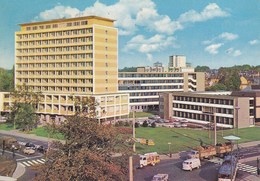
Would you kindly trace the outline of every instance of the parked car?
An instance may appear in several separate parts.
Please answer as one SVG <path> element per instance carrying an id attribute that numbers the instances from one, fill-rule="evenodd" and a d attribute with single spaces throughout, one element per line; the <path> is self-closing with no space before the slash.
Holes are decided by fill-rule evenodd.
<path id="1" fill-rule="evenodd" d="M 188 120 L 184 119 L 180 120 L 181 123 L 188 123 Z"/>
<path id="2" fill-rule="evenodd" d="M 187 127 L 187 124 L 183 123 L 182 122 L 181 127 Z"/>
<path id="3" fill-rule="evenodd" d="M 192 159 L 188 159 L 183 162 L 183 170 L 187 170 L 191 171 L 195 168 L 200 168 L 201 164 L 200 159 L 198 158 L 190 158 Z"/>
<path id="4" fill-rule="evenodd" d="M 47 148 L 43 147 L 44 146 L 39 146 L 37 149 L 37 151 L 43 154 L 45 154 L 47 152 Z"/>
<path id="5" fill-rule="evenodd" d="M 176 122 L 175 124 L 174 122 L 174 127 L 179 128 L 181 128 L 182 124 L 178 122 Z"/>
<path id="6" fill-rule="evenodd" d="M 33 143 L 29 142 L 25 144 L 25 148 L 26 147 L 30 148 L 34 150 L 36 149 L 36 147 Z"/>
<path id="7" fill-rule="evenodd" d="M 154 175 L 152 181 L 168 181 L 168 176 L 169 178 L 168 174 L 156 174 L 158 175 Z"/>
<path id="8" fill-rule="evenodd" d="M 35 153 L 35 150 L 29 147 L 25 147 L 23 151 L 24 154 L 26 154 L 30 155 Z"/>

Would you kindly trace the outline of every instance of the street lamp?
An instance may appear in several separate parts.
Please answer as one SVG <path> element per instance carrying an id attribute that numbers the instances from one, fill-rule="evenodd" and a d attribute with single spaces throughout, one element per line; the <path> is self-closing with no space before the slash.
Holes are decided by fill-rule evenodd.
<path id="1" fill-rule="evenodd" d="M 233 160 L 233 142 L 236 141 L 240 140 L 240 138 L 236 136 L 230 135 L 232 136 L 226 136 L 222 138 L 231 142 L 231 181 L 233 178 L 233 172 L 232 168 L 233 162 L 232 164 Z M 233 169 L 235 169 L 234 167 Z"/>
<path id="2" fill-rule="evenodd" d="M 133 139 L 135 140 L 135 111 L 133 111 L 133 116 L 132 125 L 133 135 Z M 135 141 L 134 142 L 133 147 L 133 152 L 136 152 Z"/>

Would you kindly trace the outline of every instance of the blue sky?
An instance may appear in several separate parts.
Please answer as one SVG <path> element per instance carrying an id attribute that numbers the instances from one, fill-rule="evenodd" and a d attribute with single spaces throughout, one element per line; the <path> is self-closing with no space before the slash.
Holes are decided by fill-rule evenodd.
<path id="1" fill-rule="evenodd" d="M 186 55 L 187 59 L 194 67 L 198 65 L 206 65 L 212 68 L 245 64 L 256 65 L 260 65 L 260 0 L 219 0 L 215 1 L 201 0 L 101 0 L 98 1 L 94 0 L 0 0 L 0 67 L 11 68 L 14 63 L 14 33 L 19 30 L 18 24 L 27 22 L 47 20 L 68 17 L 95 15 L 108 17 L 116 20 L 115 24 L 119 31 L 119 68 L 134 66 L 147 66 L 152 64 L 157 61 L 167 65 L 169 55 Z"/>

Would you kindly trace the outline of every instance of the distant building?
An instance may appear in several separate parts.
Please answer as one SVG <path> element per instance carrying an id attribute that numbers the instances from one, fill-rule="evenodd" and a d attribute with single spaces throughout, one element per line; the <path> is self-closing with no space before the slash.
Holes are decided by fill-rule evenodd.
<path id="1" fill-rule="evenodd" d="M 174 118 L 175 119 L 185 119 L 191 122 L 205 124 L 207 124 L 214 121 L 214 114 L 216 118 L 217 126 L 222 127 L 232 128 L 238 126 L 239 128 L 253 126 L 255 123 L 255 121 L 260 121 L 260 91 L 249 91 L 245 92 L 242 91 L 238 92 L 195 92 L 189 93 L 185 92 L 181 93 L 181 92 L 164 93 L 160 94 L 160 101 L 159 106 L 160 112 L 160 116 L 166 119 Z"/>
<path id="2" fill-rule="evenodd" d="M 173 55 L 169 57 L 169 67 L 173 67 L 178 68 L 186 67 L 186 56 L 182 55 Z"/>

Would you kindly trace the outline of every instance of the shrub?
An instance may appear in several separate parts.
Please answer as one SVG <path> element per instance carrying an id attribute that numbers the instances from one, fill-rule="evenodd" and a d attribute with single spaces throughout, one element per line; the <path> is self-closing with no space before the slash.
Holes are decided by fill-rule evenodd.
<path id="1" fill-rule="evenodd" d="M 144 121 L 142 126 L 144 127 L 148 127 L 148 122 L 146 121 Z"/>
<path id="2" fill-rule="evenodd" d="M 135 124 L 135 128 L 138 128 L 139 127 L 139 123 L 136 122 Z"/>
<path id="3" fill-rule="evenodd" d="M 152 128 L 156 128 L 156 123 L 154 121 L 151 125 Z"/>

